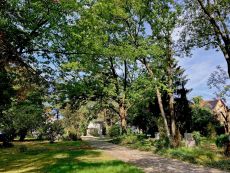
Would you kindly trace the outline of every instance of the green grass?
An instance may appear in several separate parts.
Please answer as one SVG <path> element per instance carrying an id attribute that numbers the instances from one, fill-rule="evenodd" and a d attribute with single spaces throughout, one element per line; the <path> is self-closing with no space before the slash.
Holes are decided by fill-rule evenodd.
<path id="1" fill-rule="evenodd" d="M 0 148 L 0 172 L 9 173 L 30 173 L 34 172 L 49 173 L 143 173 L 139 169 L 129 164 L 116 160 L 110 156 L 103 153 L 97 150 L 92 149 L 86 143 L 82 141 L 70 142 L 59 142 L 52 144 L 47 143 L 49 142 L 42 142 L 34 141 L 32 142 L 24 142 L 22 143 L 18 142 L 14 143 L 15 146 L 11 148 Z"/>

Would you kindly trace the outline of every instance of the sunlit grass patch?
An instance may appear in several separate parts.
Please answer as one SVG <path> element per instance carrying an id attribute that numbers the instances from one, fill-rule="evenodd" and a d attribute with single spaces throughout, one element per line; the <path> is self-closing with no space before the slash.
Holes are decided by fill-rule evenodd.
<path id="1" fill-rule="evenodd" d="M 66 173 L 64 172 L 73 173 L 122 173 L 141 173 L 140 170 L 133 166 L 120 161 L 116 160 L 110 156 L 103 153 L 98 150 L 93 150 L 86 142 L 80 141 L 70 142 L 72 141 L 64 142 L 59 142 L 52 144 L 45 142 L 34 141 L 32 142 L 22 142 L 24 143 L 16 142 L 13 148 L 0 149 L 0 172 L 9 173 L 28 173 L 37 172 Z"/>

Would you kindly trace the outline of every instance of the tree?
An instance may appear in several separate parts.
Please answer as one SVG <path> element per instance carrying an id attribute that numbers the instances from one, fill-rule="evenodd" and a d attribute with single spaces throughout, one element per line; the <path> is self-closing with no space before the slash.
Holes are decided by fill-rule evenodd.
<path id="1" fill-rule="evenodd" d="M 215 89 L 215 91 L 214 93 L 218 99 L 221 99 L 226 105 L 230 95 L 230 81 L 227 72 L 225 72 L 221 66 L 217 66 L 217 67 L 216 71 L 213 72 L 208 79 L 207 85 L 208 85 L 210 89 Z M 225 132 L 228 133 L 229 133 L 230 129 L 229 124 L 230 119 L 229 116 L 229 110 L 227 106 L 225 106 L 224 109 L 226 111 L 221 112 L 221 116 L 222 116 L 224 120 Z"/>
<path id="2" fill-rule="evenodd" d="M 177 67 L 176 70 L 177 71 L 175 76 L 174 77 L 174 82 L 173 87 L 174 85 L 175 103 L 175 112 L 176 120 L 180 133 L 184 134 L 186 132 L 192 132 L 192 115 L 191 104 L 189 100 L 187 99 L 187 95 L 190 91 L 191 93 L 191 89 L 186 89 L 185 86 L 187 84 L 188 80 L 184 74 L 184 72 L 185 70 L 180 67 Z"/>
<path id="3" fill-rule="evenodd" d="M 214 1 L 208 0 L 184 0 L 184 16 L 183 14 L 184 21 L 182 25 L 183 30 L 181 35 L 181 39 L 179 41 L 186 52 L 192 49 L 191 48 L 195 46 L 200 48 L 201 47 L 205 47 L 207 50 L 211 47 L 216 49 L 222 51 L 223 54 L 227 63 L 229 77 L 230 75 L 230 42 L 229 19 L 229 13 L 230 5 L 228 0 L 218 0 L 220 1 L 212 0 Z"/>
<path id="4" fill-rule="evenodd" d="M 205 107 L 201 107 L 200 102 L 201 104 L 202 98 L 201 96 L 197 96 L 199 97 L 194 97 L 193 100 L 194 104 L 192 108 L 192 130 L 195 131 L 199 131 L 202 135 L 206 136 L 210 136 L 212 132 L 212 128 L 214 128 L 214 131 L 216 126 L 219 126 L 219 122 L 215 119 L 210 109 Z"/>
<path id="5" fill-rule="evenodd" d="M 94 118 L 96 118 L 98 111 L 96 108 L 97 106 L 96 107 L 97 102 L 93 101 L 88 101 L 86 104 L 82 105 L 76 110 L 70 107 L 70 105 L 65 106 L 65 108 L 61 110 L 61 111 L 63 115 L 63 124 L 64 130 L 66 134 L 68 139 L 75 140 L 80 139 L 80 137 L 81 135 L 86 133 L 87 127 L 89 122 Z"/>
<path id="6" fill-rule="evenodd" d="M 61 120 L 56 120 L 52 122 L 46 122 L 46 124 L 44 126 L 44 133 L 47 138 L 50 142 L 50 143 L 54 143 L 58 136 L 64 135 L 63 134 L 63 128 Z"/>
<path id="7" fill-rule="evenodd" d="M 2 124 L 3 132 L 6 131 L 5 133 L 8 135 L 12 136 L 17 135 L 16 134 L 20 136 L 20 141 L 23 141 L 26 136 L 27 132 L 34 130 L 35 130 L 42 125 L 45 119 L 43 115 L 43 107 L 42 102 L 40 98 L 40 94 L 42 93 L 34 92 L 28 94 L 27 92 L 27 97 L 24 101 L 19 101 L 15 100 L 7 111 L 5 111 L 2 120 Z"/>
<path id="8" fill-rule="evenodd" d="M 226 102 L 230 96 L 230 81 L 227 73 L 221 66 L 217 66 L 215 71 L 211 73 L 208 79 L 207 85 L 208 85 L 210 89 L 215 89 L 214 95 L 215 94 L 217 98 L 220 98 Z"/>
<path id="9" fill-rule="evenodd" d="M 30 73 L 38 77 L 38 76 L 47 77 L 53 70 L 50 65 L 57 66 L 58 62 L 62 60 L 61 56 L 59 56 L 63 51 L 62 46 L 65 42 L 66 29 L 69 23 L 67 18 L 72 15 L 73 9 L 76 9 L 77 3 L 73 1 L 64 2 L 51 0 L 38 0 L 34 1 L 28 0 L 25 1 L 21 0 L 4 0 L 1 2 L 0 15 L 1 13 L 0 22 L 0 51 L 0 64 L 3 65 L 15 64 L 18 66 L 27 68 Z"/>

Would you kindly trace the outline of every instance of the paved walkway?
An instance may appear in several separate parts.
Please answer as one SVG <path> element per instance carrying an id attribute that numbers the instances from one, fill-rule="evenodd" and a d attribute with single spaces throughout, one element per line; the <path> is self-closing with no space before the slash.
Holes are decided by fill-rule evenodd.
<path id="1" fill-rule="evenodd" d="M 99 149 L 103 151 L 116 158 L 125 162 L 131 163 L 139 167 L 147 173 L 226 173 L 223 171 L 219 170 L 196 165 L 188 163 L 174 159 L 165 158 L 149 152 L 140 151 L 109 143 L 105 141 L 96 138 L 90 137 L 83 137 L 83 140 L 88 141 L 92 147 Z"/>

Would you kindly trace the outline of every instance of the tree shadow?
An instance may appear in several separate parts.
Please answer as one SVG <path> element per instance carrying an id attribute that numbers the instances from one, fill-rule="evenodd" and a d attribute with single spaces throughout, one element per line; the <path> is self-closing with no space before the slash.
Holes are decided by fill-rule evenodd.
<path id="1" fill-rule="evenodd" d="M 1 161 L 0 166 L 0 172 L 14 172 L 23 173 L 40 172 L 63 173 L 67 172 L 88 173 L 94 173 L 96 172 L 105 173 L 109 172 L 114 173 L 140 173 L 141 171 L 135 167 L 117 160 L 108 159 L 99 151 L 91 149 L 79 149 L 78 144 L 67 144 L 67 146 L 63 146 L 64 142 L 63 144 L 54 144 L 56 145 L 43 144 L 39 147 L 32 147 L 21 153 L 16 148 L 9 150 L 8 149 L 4 155 L 0 156 Z M 84 148 L 84 143 L 81 148 Z"/>

